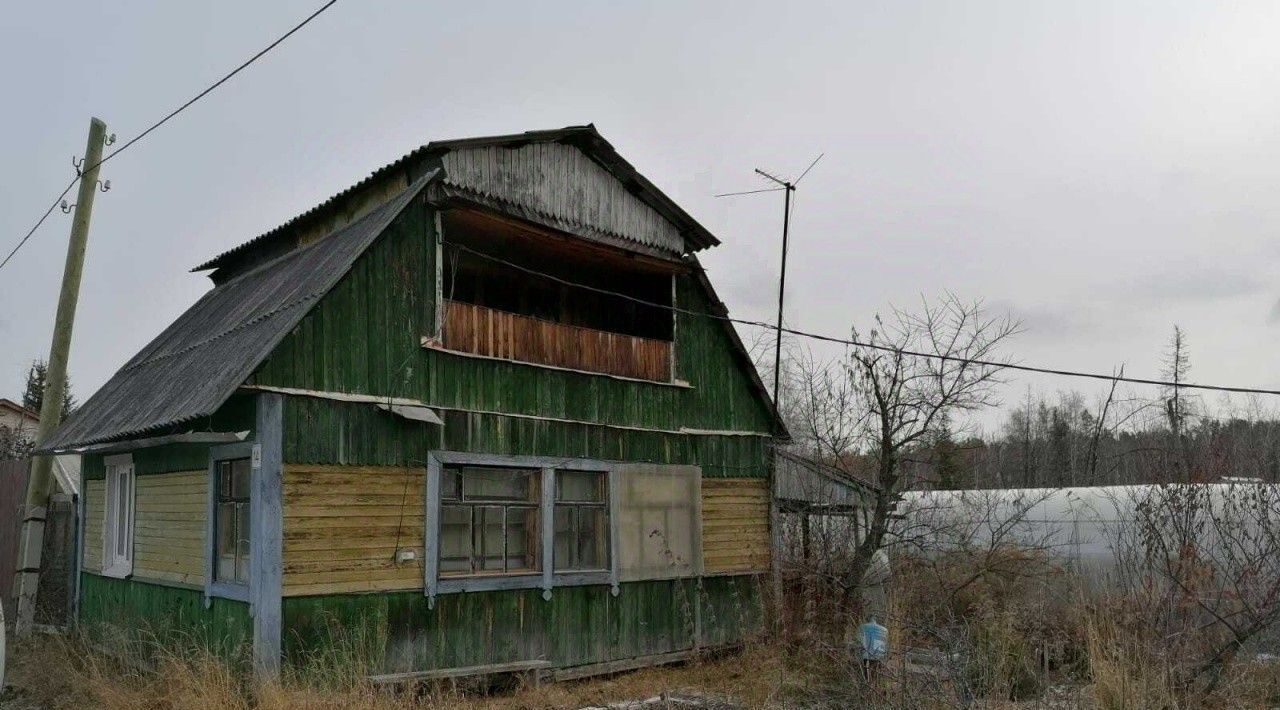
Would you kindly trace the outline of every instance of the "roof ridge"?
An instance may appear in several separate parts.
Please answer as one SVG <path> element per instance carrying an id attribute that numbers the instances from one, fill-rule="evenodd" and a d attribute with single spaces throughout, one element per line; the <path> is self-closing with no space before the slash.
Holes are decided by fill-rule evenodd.
<path id="1" fill-rule="evenodd" d="M 637 196 L 666 219 L 674 223 L 702 248 L 719 244 L 718 240 L 673 200 L 643 175 L 606 140 L 592 123 L 583 125 L 573 125 L 555 129 L 543 129 L 515 133 L 431 141 L 374 170 L 354 183 L 289 219 L 193 267 L 190 272 L 198 272 L 218 268 L 228 259 L 253 245 L 282 235 L 286 230 L 315 215 L 388 173 L 405 166 L 412 160 L 432 153 L 488 145 L 518 145 L 537 142 L 571 142 L 620 181 L 644 194 Z"/>

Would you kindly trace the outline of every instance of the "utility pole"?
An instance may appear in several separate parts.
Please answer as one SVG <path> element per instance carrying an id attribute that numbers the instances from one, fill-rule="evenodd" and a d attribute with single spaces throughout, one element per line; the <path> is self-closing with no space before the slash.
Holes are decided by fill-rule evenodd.
<path id="1" fill-rule="evenodd" d="M 49 357 L 36 443 L 38 448 L 57 427 L 62 419 L 68 357 L 82 274 L 92 207 L 98 187 L 98 171 L 106 135 L 106 124 L 98 118 L 91 118 L 88 138 L 73 219 Z M 19 636 L 28 634 L 33 628 L 41 562 L 44 528 L 52 477 L 53 456 L 34 456 L 27 486 L 18 577 L 17 611 L 15 629 Z"/>

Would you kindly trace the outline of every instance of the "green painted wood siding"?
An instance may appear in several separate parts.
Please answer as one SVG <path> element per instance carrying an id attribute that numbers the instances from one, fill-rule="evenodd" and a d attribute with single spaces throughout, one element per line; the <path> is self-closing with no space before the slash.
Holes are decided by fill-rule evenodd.
<path id="1" fill-rule="evenodd" d="M 80 624 L 91 634 L 105 633 L 107 627 L 116 632 L 123 632 L 149 645 L 161 644 L 181 648 L 197 647 L 211 650 L 228 657 L 241 657 L 252 636 L 252 620 L 246 603 L 218 598 L 213 599 L 210 607 L 206 610 L 202 592 L 198 590 L 105 577 L 90 573 L 81 573 Z"/>
<path id="2" fill-rule="evenodd" d="M 618 425 L 675 430 L 682 428 L 770 432 L 771 422 L 766 404 L 757 396 L 719 321 L 680 313 L 677 326 L 676 365 L 678 376 L 692 384 L 691 388 L 673 387 L 459 356 L 420 348 L 420 337 L 433 333 L 435 237 L 431 210 L 416 204 L 359 260 L 348 275 L 312 311 L 250 379 L 251 384 L 410 397 L 438 406 L 477 411 L 512 413 Z M 690 275 L 677 278 L 677 299 L 681 306 L 698 311 L 711 310 L 710 298 Z"/>
<path id="3" fill-rule="evenodd" d="M 740 642 L 763 630 L 760 579 L 749 575 L 688 580 L 664 580 L 621 584 L 620 595 L 613 597 L 608 586 L 557 587 L 550 601 L 544 601 L 538 589 L 440 595 L 433 610 L 421 592 L 286 598 L 284 602 L 285 658 L 293 664 L 306 664 L 309 654 L 340 648 L 360 648 L 368 657 L 359 660 L 373 674 L 544 659 L 561 668 L 684 650 L 695 647 L 695 630 L 701 625 L 701 646 L 721 646 Z"/>
<path id="4" fill-rule="evenodd" d="M 705 477 L 757 477 L 766 475 L 766 440 L 761 437 L 737 436 L 696 436 L 612 429 L 605 427 L 495 415 L 444 411 L 444 428 L 402 419 L 369 405 L 287 395 L 284 410 L 284 456 L 287 463 L 398 466 L 425 466 L 427 452 L 434 449 L 508 455 L 533 455 L 670 464 L 700 465 Z"/>

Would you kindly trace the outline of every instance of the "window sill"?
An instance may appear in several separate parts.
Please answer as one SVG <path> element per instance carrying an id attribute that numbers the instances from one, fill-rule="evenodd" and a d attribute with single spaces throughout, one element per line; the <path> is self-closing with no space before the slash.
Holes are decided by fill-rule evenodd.
<path id="1" fill-rule="evenodd" d="M 206 600 L 214 598 L 221 598 L 244 602 L 249 602 L 249 588 L 247 584 L 230 583 L 223 581 L 215 581 L 208 583 L 205 589 L 205 594 Z"/>
<path id="2" fill-rule="evenodd" d="M 436 588 L 437 593 L 447 593 L 481 591 L 538 588 L 542 586 L 542 574 L 536 574 L 475 576 L 461 577 L 442 577 L 438 580 Z"/>
<path id="3" fill-rule="evenodd" d="M 132 572 L 131 566 L 117 566 L 113 567 L 108 567 L 101 569 L 100 574 L 101 576 L 119 579 L 125 579 L 131 576 Z"/>
<path id="4" fill-rule="evenodd" d="M 435 587 L 435 594 L 487 591 L 529 589 L 544 589 L 544 578 L 540 573 L 531 575 L 503 575 L 456 577 L 441 577 Z M 611 585 L 612 581 L 610 571 L 592 571 L 588 572 L 568 572 L 556 573 L 552 579 L 552 591 L 557 587 L 599 585 Z"/>

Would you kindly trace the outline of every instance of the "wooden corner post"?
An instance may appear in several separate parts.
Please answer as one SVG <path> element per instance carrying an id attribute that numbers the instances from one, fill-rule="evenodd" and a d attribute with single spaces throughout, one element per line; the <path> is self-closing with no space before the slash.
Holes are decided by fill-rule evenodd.
<path id="1" fill-rule="evenodd" d="M 281 665 L 282 642 L 282 578 L 283 396 L 275 393 L 262 393 L 257 398 L 256 431 L 257 435 L 252 456 L 252 496 L 250 502 L 251 531 L 250 552 L 250 610 L 253 620 L 253 655 L 255 671 L 260 678 L 268 679 L 278 677 Z"/>

